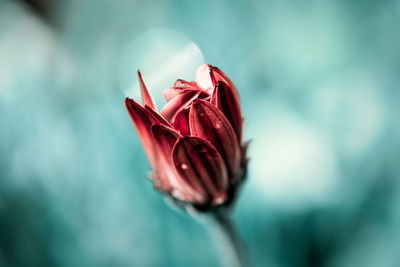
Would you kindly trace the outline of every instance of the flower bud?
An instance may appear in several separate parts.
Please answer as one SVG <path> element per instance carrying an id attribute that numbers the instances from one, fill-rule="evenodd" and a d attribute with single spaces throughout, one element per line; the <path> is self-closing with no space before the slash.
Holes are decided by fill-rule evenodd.
<path id="1" fill-rule="evenodd" d="M 196 74 L 196 81 L 189 82 L 178 78 L 173 87 L 164 90 L 164 97 L 168 102 L 159 113 L 141 73 L 138 71 L 139 80 L 142 96 L 143 106 L 128 97 L 125 101 L 126 107 L 140 138 L 153 170 L 153 178 L 157 189 L 171 196 L 179 201 L 201 207 L 213 207 L 227 203 L 231 203 L 240 181 L 244 179 L 247 164 L 246 151 L 247 143 L 242 144 L 242 116 L 237 89 L 230 79 L 219 69 L 210 65 L 201 65 Z"/>

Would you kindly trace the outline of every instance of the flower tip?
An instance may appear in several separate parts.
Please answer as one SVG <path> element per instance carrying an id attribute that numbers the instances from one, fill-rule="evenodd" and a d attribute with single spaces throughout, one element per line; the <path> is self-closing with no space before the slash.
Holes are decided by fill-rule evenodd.
<path id="1" fill-rule="evenodd" d="M 131 98 L 130 97 L 126 97 L 125 99 L 125 103 L 126 107 L 138 106 L 142 106 L 141 105 Z"/>
<path id="2" fill-rule="evenodd" d="M 126 96 L 124 103 L 125 101 L 125 106 L 128 107 L 128 105 L 134 100 L 132 99 L 127 96 L 127 98 Z"/>
<path id="3" fill-rule="evenodd" d="M 209 106 L 209 102 L 203 99 L 196 98 L 195 101 L 194 99 L 190 108 L 190 110 L 194 110 L 194 111 L 198 112 L 204 109 L 201 107 L 207 107 Z"/>
<path id="4" fill-rule="evenodd" d="M 139 82 L 142 97 L 142 101 L 144 105 L 147 105 L 154 109 L 156 112 L 157 110 L 157 108 L 153 99 L 150 92 L 149 93 L 148 87 L 144 79 L 142 74 L 141 74 L 140 70 L 137 70 L 137 71 Z"/>
<path id="5" fill-rule="evenodd" d="M 140 70 L 138 68 L 137 72 L 137 76 L 138 76 L 139 83 L 141 90 L 142 92 L 144 88 L 145 89 L 147 90 L 147 86 L 145 82 L 142 74 Z"/>

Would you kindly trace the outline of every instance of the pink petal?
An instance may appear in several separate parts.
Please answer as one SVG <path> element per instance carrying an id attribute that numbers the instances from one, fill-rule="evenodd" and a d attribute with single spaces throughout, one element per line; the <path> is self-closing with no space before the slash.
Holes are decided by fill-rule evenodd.
<path id="1" fill-rule="evenodd" d="M 177 113 L 173 122 L 173 127 L 179 131 L 183 136 L 186 136 L 190 134 L 189 129 L 189 108 L 185 108 L 183 109 L 182 109 Z"/>
<path id="2" fill-rule="evenodd" d="M 225 83 L 220 80 L 217 84 L 215 89 L 212 94 L 211 103 L 215 105 L 218 109 L 222 111 L 222 112 L 231 124 L 238 138 L 239 143 L 241 142 L 242 130 L 242 115 L 240 106 L 240 102 L 236 93 Z"/>
<path id="3" fill-rule="evenodd" d="M 141 92 L 143 105 L 147 105 L 149 106 L 156 111 L 157 111 L 157 108 L 153 99 L 150 93 L 142 75 L 140 71 L 139 70 L 137 71 L 138 75 Z"/>
<path id="4" fill-rule="evenodd" d="M 175 116 L 177 112 L 184 108 L 192 101 L 197 97 L 199 93 L 197 91 L 193 90 L 186 90 L 177 95 L 166 104 L 161 111 L 161 115 L 166 119 L 171 122 Z"/>
<path id="5" fill-rule="evenodd" d="M 163 178 L 167 183 L 171 185 L 171 193 L 176 197 L 184 201 L 196 202 L 200 202 L 204 200 L 202 196 L 191 189 L 187 184 L 180 176 L 176 170 L 172 158 L 172 151 L 177 139 L 182 136 L 177 132 L 171 128 L 161 125 L 156 125 L 156 124 L 152 126 L 152 132 L 155 144 L 156 150 L 158 154 L 159 159 L 158 172 Z"/>
<path id="6" fill-rule="evenodd" d="M 198 99 L 193 102 L 190 111 L 189 117 L 190 131 L 191 135 L 201 137 L 211 142 L 211 143 L 219 152 L 224 160 L 227 167 L 230 179 L 235 179 L 240 165 L 240 149 L 237 137 L 230 123 L 220 110 L 207 101 Z"/>
<path id="7" fill-rule="evenodd" d="M 194 137 L 184 137 L 177 140 L 178 141 L 173 149 L 172 155 L 174 164 L 176 169 L 181 176 L 190 186 L 193 190 L 203 196 L 205 201 L 210 201 L 214 204 L 222 203 L 227 198 L 228 178 L 226 168 L 221 156 L 215 148 L 208 142 L 202 138 Z"/>

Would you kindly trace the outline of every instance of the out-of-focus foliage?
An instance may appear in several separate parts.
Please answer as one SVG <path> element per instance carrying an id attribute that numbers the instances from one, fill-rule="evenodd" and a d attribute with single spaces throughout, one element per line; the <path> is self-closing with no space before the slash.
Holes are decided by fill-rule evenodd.
<path id="1" fill-rule="evenodd" d="M 140 67 L 160 107 L 162 89 L 171 86 L 176 78 L 193 79 L 196 66 L 204 62 L 218 66 L 230 76 L 239 89 L 245 117 L 246 136 L 251 139 L 249 175 L 236 207 L 234 218 L 246 243 L 253 266 L 340 266 L 391 267 L 400 266 L 400 160 L 399 106 L 400 94 L 400 1 L 390 0 L 289 1 L 283 0 L 253 1 L 161 1 L 99 0 L 43 1 L 39 14 L 23 1 L 2 0 L 0 4 L 0 266 L 218 266 L 218 257 L 204 228 L 192 220 L 171 210 L 145 177 L 149 166 L 123 104 L 126 94 L 137 98 L 136 70 Z"/>

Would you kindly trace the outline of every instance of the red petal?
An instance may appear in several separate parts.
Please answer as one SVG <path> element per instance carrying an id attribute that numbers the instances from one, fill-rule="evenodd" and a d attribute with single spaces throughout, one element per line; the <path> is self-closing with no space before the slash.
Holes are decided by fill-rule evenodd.
<path id="1" fill-rule="evenodd" d="M 228 86 L 233 88 L 233 90 L 237 91 L 236 87 L 229 77 L 224 73 L 217 67 L 207 64 L 205 64 L 200 66 L 197 70 L 196 75 L 196 82 L 200 88 L 202 88 L 206 90 L 213 89 L 219 81 L 221 81 L 228 85 Z"/>
<path id="2" fill-rule="evenodd" d="M 176 169 L 181 176 L 190 186 L 193 190 L 201 195 L 206 201 L 210 201 L 214 204 L 222 203 L 227 198 L 228 179 L 225 165 L 218 151 L 208 142 L 202 138 L 194 137 L 185 137 L 178 140 L 172 152 L 173 161 Z"/>
<path id="3" fill-rule="evenodd" d="M 155 111 L 150 107 L 146 105 L 145 108 L 149 113 L 151 113 L 156 120 L 156 122 L 162 125 L 165 125 L 171 127 L 170 123 L 163 117 L 158 113 Z"/>
<path id="4" fill-rule="evenodd" d="M 219 82 L 223 82 L 232 92 L 236 97 L 238 100 L 239 98 L 238 92 L 236 87 L 229 77 L 217 67 L 207 64 L 204 65 L 202 65 L 197 69 L 196 76 L 196 81 L 199 86 L 200 87 L 206 90 L 213 90 L 218 83 Z"/>
<path id="5" fill-rule="evenodd" d="M 156 122 L 156 121 L 152 114 L 149 112 L 139 104 L 132 99 L 127 97 L 125 100 L 125 104 L 128 112 L 136 129 L 145 151 L 153 168 L 156 169 L 156 157 L 154 145 L 152 136 L 151 131 L 151 125 Z"/>
<path id="6" fill-rule="evenodd" d="M 197 97 L 199 93 L 197 91 L 193 90 L 186 90 L 176 96 L 172 99 L 165 105 L 161 111 L 161 115 L 169 121 L 172 121 L 177 112 L 184 108 L 192 101 Z"/>
<path id="7" fill-rule="evenodd" d="M 137 71 L 138 75 L 141 92 L 143 105 L 147 105 L 154 109 L 156 112 L 157 110 L 157 108 L 153 99 L 150 93 L 146 84 L 140 71 L 139 70 Z"/>
<path id="8" fill-rule="evenodd" d="M 154 124 L 151 128 L 151 130 L 158 158 L 158 163 L 156 172 L 158 177 L 162 184 L 162 190 L 167 191 L 172 191 L 173 185 L 173 180 L 175 176 L 175 171 L 172 164 L 171 155 L 172 149 L 176 141 L 179 136 L 180 135 L 171 129 L 161 125 Z M 166 186 L 168 190 L 165 190 Z"/>
<path id="9" fill-rule="evenodd" d="M 228 119 L 236 133 L 239 143 L 241 142 L 242 128 L 242 115 L 241 111 L 240 104 L 238 97 L 234 92 L 226 83 L 219 81 L 212 95 L 211 102 L 213 104 L 220 110 L 221 110 L 227 119 Z"/>
<path id="10" fill-rule="evenodd" d="M 190 134 L 189 129 L 189 108 L 185 108 L 181 110 L 176 114 L 173 124 L 173 127 L 179 131 L 183 136 L 186 136 Z"/>
<path id="11" fill-rule="evenodd" d="M 235 179 L 240 165 L 240 149 L 237 137 L 231 125 L 222 112 L 213 105 L 207 101 L 198 99 L 199 100 L 194 101 L 191 107 L 189 117 L 190 131 L 191 135 L 201 137 L 211 142 L 219 152 L 226 163 L 230 179 Z"/>
<path id="12" fill-rule="evenodd" d="M 152 129 L 152 133 L 155 141 L 155 144 L 159 147 L 158 151 L 162 156 L 163 154 L 166 158 L 170 158 L 173 146 L 174 146 L 176 141 L 181 135 L 173 129 L 172 128 L 161 125 L 154 124 L 151 129 Z"/>
<path id="13" fill-rule="evenodd" d="M 171 128 L 165 126 L 159 125 L 152 125 L 152 132 L 154 139 L 156 150 L 158 154 L 159 160 L 159 167 L 158 171 L 159 175 L 171 185 L 171 193 L 176 197 L 184 201 L 188 201 L 193 202 L 203 201 L 203 197 L 199 194 L 193 191 L 187 184 L 180 176 L 176 170 L 172 158 L 172 151 L 177 139 L 182 136 L 180 134 Z"/>
<path id="14" fill-rule="evenodd" d="M 229 86 L 234 92 L 235 93 L 237 94 L 237 90 L 236 87 L 229 77 L 217 67 L 213 66 L 210 65 L 210 75 L 214 88 L 220 81 L 222 82 Z"/>

